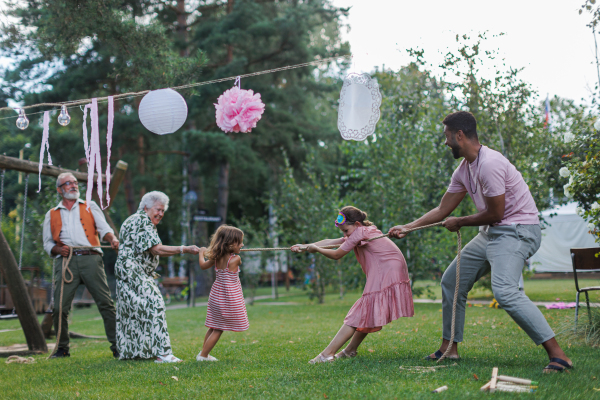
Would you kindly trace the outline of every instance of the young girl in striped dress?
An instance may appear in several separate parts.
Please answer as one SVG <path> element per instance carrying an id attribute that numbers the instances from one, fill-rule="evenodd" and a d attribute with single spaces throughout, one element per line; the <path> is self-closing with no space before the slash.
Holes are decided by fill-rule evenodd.
<path id="1" fill-rule="evenodd" d="M 216 279 L 211 289 L 209 297 L 207 315 L 205 325 L 208 329 L 206 334 L 201 352 L 196 357 L 197 361 L 219 361 L 209 354 L 216 344 L 224 331 L 244 331 L 249 328 L 249 324 L 239 276 L 239 268 L 242 260 L 238 254 L 243 246 L 243 233 L 240 229 L 226 225 L 221 225 L 214 234 L 208 249 L 200 248 L 199 261 L 200 267 L 204 270 L 214 266 L 216 270 Z"/>

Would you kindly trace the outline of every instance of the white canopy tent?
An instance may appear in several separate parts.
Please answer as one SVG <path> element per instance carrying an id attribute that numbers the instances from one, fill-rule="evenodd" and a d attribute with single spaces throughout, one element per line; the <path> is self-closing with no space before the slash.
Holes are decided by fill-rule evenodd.
<path id="1" fill-rule="evenodd" d="M 542 232 L 542 240 L 541 245 L 538 251 L 531 259 L 531 267 L 537 272 L 572 272 L 572 264 L 570 256 L 570 248 L 583 247 L 599 247 L 594 238 L 589 232 L 586 221 L 576 213 L 577 204 L 573 202 L 562 206 L 558 206 L 552 209 L 543 211 L 542 215 L 549 225 Z"/>

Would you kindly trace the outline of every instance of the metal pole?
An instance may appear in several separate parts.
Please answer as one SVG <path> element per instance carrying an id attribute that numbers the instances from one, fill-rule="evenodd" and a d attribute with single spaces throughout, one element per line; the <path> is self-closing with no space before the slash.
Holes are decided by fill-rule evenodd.
<path id="1" fill-rule="evenodd" d="M 183 160 L 183 164 L 182 175 L 183 179 L 182 186 L 182 209 L 181 224 L 182 230 L 181 241 L 181 245 L 186 245 L 187 239 L 187 231 L 189 224 L 185 195 L 187 194 L 188 188 L 188 177 L 187 179 L 188 171 L 188 160 L 185 155 L 182 160 Z M 187 261 L 182 257 L 180 261 L 179 271 L 178 276 L 182 278 L 186 275 L 186 267 Z M 182 142 L 183 140 L 183 148 L 186 149 L 186 141 L 185 134 L 184 132 Z"/>
<path id="2" fill-rule="evenodd" d="M 274 299 L 278 298 L 276 277 L 276 273 L 279 269 L 279 255 L 277 252 L 272 259 L 273 261 L 271 264 L 271 272 L 272 294 L 272 298 Z M 269 235 L 271 236 L 273 247 L 278 247 L 278 237 L 275 231 L 275 227 L 277 218 L 276 217 L 272 205 L 269 205 Z"/>

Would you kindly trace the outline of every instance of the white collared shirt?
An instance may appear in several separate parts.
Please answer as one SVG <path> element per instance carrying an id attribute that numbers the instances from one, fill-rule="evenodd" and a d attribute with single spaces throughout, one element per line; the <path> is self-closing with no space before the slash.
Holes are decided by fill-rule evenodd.
<path id="1" fill-rule="evenodd" d="M 69 210 L 64 206 L 61 200 L 57 206 L 60 211 L 62 222 L 62 228 L 60 234 L 60 239 L 65 245 L 72 246 L 91 246 L 91 245 L 86 235 L 80 219 L 79 203 L 86 203 L 82 199 L 78 199 L 77 203 Z M 101 240 L 108 233 L 114 233 L 113 229 L 109 226 L 99 206 L 93 201 L 91 201 L 90 208 Z M 50 216 L 51 210 L 49 210 L 45 216 L 43 227 L 43 242 L 44 250 L 52 257 L 58 258 L 60 255 L 55 256 L 50 252 L 56 243 L 53 239 L 51 229 Z M 101 248 L 96 248 L 95 250 L 102 253 Z"/>

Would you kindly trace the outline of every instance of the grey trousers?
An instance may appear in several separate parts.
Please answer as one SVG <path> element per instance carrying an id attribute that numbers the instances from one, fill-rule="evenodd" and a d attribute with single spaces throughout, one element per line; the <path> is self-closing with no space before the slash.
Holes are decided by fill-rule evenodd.
<path id="1" fill-rule="evenodd" d="M 483 230 L 464 247 L 461 254 L 460 283 L 457 303 L 454 341 L 459 342 L 463 341 L 463 336 L 467 295 L 476 281 L 491 269 L 491 281 L 494 297 L 502 307 L 534 342 L 538 345 L 554 337 L 554 333 L 541 312 L 523 292 L 519 290 L 519 281 L 525 261 L 537 251 L 541 242 L 541 230 L 539 225 L 517 225 L 491 226 L 486 234 Z M 451 335 L 452 307 L 456 281 L 456 257 L 442 277 L 443 325 L 443 339 L 450 340 Z"/>

